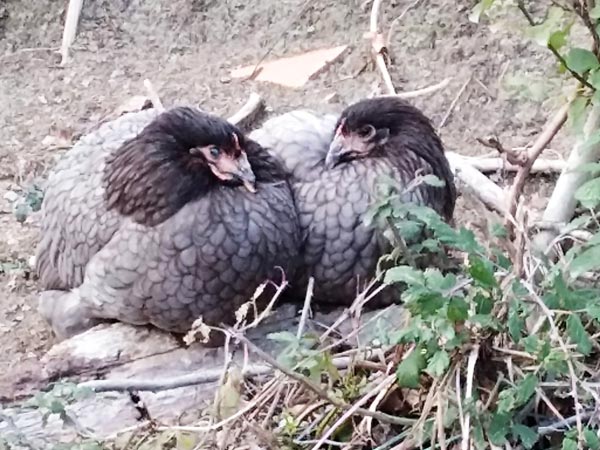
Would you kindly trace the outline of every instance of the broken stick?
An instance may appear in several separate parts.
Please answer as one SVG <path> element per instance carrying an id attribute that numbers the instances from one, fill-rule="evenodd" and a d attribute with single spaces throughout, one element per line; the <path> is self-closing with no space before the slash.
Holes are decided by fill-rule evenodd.
<path id="1" fill-rule="evenodd" d="M 258 93 L 252 92 L 248 99 L 241 109 L 227 119 L 229 122 L 241 127 L 247 126 L 264 107 L 264 101 Z"/>
<path id="2" fill-rule="evenodd" d="M 77 32 L 77 28 L 81 11 L 82 10 L 83 0 L 70 0 L 68 6 L 62 40 L 62 43 L 60 51 L 61 55 L 61 61 L 60 65 L 63 66 L 67 63 L 69 56 L 69 51 L 70 47 L 74 41 Z"/>
<path id="3" fill-rule="evenodd" d="M 552 140 L 556 134 L 567 120 L 568 111 L 571 103 L 567 102 L 546 125 L 544 129 L 532 147 L 529 149 L 527 158 L 517 174 L 509 193 L 507 209 L 507 216 L 505 219 L 505 225 L 511 232 L 514 221 L 510 219 L 515 214 L 521 193 L 526 180 L 535 161 Z"/>

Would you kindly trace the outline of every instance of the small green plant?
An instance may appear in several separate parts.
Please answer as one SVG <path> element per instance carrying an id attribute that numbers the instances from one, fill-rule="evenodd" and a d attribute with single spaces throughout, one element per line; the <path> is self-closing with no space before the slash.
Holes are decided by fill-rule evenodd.
<path id="1" fill-rule="evenodd" d="M 551 432 L 539 425 L 539 417 L 551 421 L 552 413 L 547 411 L 554 400 L 575 388 L 575 395 L 585 410 L 594 410 L 594 398 L 579 381 L 584 378 L 597 351 L 593 344 L 599 324 L 600 290 L 592 287 L 582 287 L 573 276 L 567 265 L 546 267 L 548 276 L 538 284 L 522 279 L 514 273 L 511 255 L 489 243 L 485 246 L 479 243 L 472 232 L 464 228 L 454 229 L 429 208 L 403 203 L 403 194 L 396 192 L 389 195 L 375 206 L 371 217 L 372 221 L 385 228 L 392 243 L 403 242 L 402 248 L 409 256 L 398 254 L 398 246 L 383 260 L 397 264 L 385 270 L 384 282 L 402 286 L 401 299 L 411 316 L 408 326 L 389 335 L 389 342 L 402 346 L 406 352 L 395 370 L 399 387 L 417 389 L 434 384 L 442 397 L 459 399 L 463 414 L 458 414 L 450 401 L 439 405 L 445 418 L 444 427 L 448 436 L 462 436 L 461 421 L 468 412 L 472 418 L 472 439 L 476 448 L 489 448 L 489 444 L 502 446 L 510 442 L 530 449 Z M 453 267 L 451 271 L 405 263 L 416 260 L 425 253 L 438 255 L 448 251 L 460 254 L 465 264 Z M 474 386 L 470 399 L 456 389 L 456 379 L 462 387 L 469 376 Z M 426 427 L 422 443 L 435 441 L 435 427 Z M 584 246 L 571 249 L 576 258 L 590 250 Z M 501 225 L 494 225 L 492 231 L 499 239 L 505 236 Z M 470 372 L 467 366 L 470 354 L 474 354 L 478 362 Z M 571 403 L 562 414 L 572 417 L 576 412 Z M 540 408 L 540 399 L 546 399 L 550 404 Z M 560 388 L 548 388 L 544 385 L 551 382 Z M 538 316 L 538 324 L 527 322 Z M 427 237 L 420 243 L 415 236 Z M 437 420 L 431 415 L 429 424 Z"/>

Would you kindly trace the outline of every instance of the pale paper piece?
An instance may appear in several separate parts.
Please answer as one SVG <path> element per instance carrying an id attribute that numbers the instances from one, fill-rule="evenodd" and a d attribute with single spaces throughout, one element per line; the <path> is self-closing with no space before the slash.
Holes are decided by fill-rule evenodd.
<path id="1" fill-rule="evenodd" d="M 313 77 L 320 73 L 330 65 L 339 59 L 348 47 L 347 45 L 344 45 L 335 47 L 310 51 L 299 55 L 282 58 L 268 62 L 260 63 L 258 67 L 254 64 L 232 70 L 231 74 L 232 78 L 245 78 L 250 77 L 256 68 L 259 72 L 254 80 L 269 82 L 292 88 L 299 88 L 303 86 Z"/>

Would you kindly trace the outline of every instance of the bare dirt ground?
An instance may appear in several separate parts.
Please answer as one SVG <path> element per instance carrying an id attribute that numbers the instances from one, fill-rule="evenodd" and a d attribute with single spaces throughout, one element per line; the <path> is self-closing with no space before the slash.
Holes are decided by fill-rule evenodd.
<path id="1" fill-rule="evenodd" d="M 21 224 L 16 218 L 10 200 L 25 193 L 37 177 L 42 179 L 63 149 L 53 148 L 46 137 L 73 139 L 132 95 L 144 94 L 142 80 L 151 79 L 166 105 L 196 104 L 225 115 L 235 112 L 253 89 L 262 94 L 275 114 L 303 106 L 325 111 L 338 110 L 349 102 L 372 94 L 380 84 L 380 75 L 370 64 L 369 43 L 362 38 L 368 27 L 370 5 L 362 9 L 362 1 L 304 0 L 154 0 L 102 0 L 86 2 L 71 63 L 62 69 L 55 51 L 60 44 L 66 1 L 34 0 L 0 0 L 0 205 L 0 367 L 11 367 L 39 356 L 52 344 L 52 337 L 36 312 L 36 282 L 27 265 L 37 243 L 37 214 L 32 214 Z M 437 83 L 447 77 L 453 77 L 447 89 L 413 101 L 438 124 L 449 115 L 440 133 L 448 149 L 471 155 L 490 153 L 475 138 L 496 134 L 506 147 L 528 144 L 533 140 L 556 105 L 559 92 L 549 54 L 510 31 L 489 32 L 488 27 L 468 22 L 468 13 L 474 2 L 463 0 L 423 0 L 392 27 L 389 49 L 393 64 L 391 75 L 398 91 L 408 91 Z M 230 80 L 229 71 L 236 66 L 255 63 L 271 48 L 270 57 L 294 54 L 306 50 L 343 44 L 352 45 L 346 56 L 301 89 L 293 90 L 255 82 Z M 384 3 L 380 21 L 385 32 L 413 0 L 391 0 Z M 458 223 L 476 224 L 482 208 L 463 197 L 457 213 Z M 542 207 L 549 180 L 535 180 L 527 187 L 532 201 Z M 562 154 L 569 146 L 569 138 L 562 133 L 552 145 Z M 327 102 L 323 99 L 335 93 L 334 99 Z"/>

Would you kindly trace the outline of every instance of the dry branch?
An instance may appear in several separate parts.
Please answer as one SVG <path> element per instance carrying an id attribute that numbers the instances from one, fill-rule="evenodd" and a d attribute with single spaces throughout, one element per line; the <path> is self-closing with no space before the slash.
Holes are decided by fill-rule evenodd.
<path id="1" fill-rule="evenodd" d="M 163 104 L 157 92 L 152 84 L 149 79 L 145 79 L 143 83 L 149 97 L 152 103 L 154 108 L 161 113 L 165 111 Z"/>
<path id="2" fill-rule="evenodd" d="M 453 78 L 447 78 L 436 84 L 423 88 L 412 91 L 404 92 L 399 93 L 395 94 L 395 97 L 403 99 L 409 99 L 431 94 L 447 87 L 452 79 Z"/>
<path id="3" fill-rule="evenodd" d="M 506 195 L 503 189 L 497 185 L 482 173 L 467 162 L 463 157 L 451 152 L 447 152 L 446 155 L 449 161 L 452 170 L 455 176 L 489 207 L 503 214 L 506 212 Z"/>
<path id="4" fill-rule="evenodd" d="M 572 218 L 577 202 L 574 196 L 575 191 L 588 179 L 589 174 L 581 170 L 582 165 L 597 161 L 600 157 L 600 142 L 587 147 L 586 143 L 590 136 L 600 128 L 600 107 L 594 105 L 589 113 L 583 132 L 583 136 L 579 139 L 570 154 L 565 167 L 558 180 L 542 217 L 542 222 L 555 224 L 557 229 L 563 226 Z M 541 253 L 546 253 L 558 232 L 552 229 L 545 229 L 534 237 L 534 248 Z"/>
<path id="5" fill-rule="evenodd" d="M 70 0 L 68 6 L 60 51 L 61 55 L 61 65 L 65 65 L 67 63 L 69 56 L 69 49 L 75 38 L 77 32 L 77 28 L 81 11 L 82 10 L 83 0 Z"/>
<path id="6" fill-rule="evenodd" d="M 514 221 L 511 219 L 515 214 L 520 196 L 524 185 L 532 167 L 534 162 L 548 145 L 566 121 L 570 104 L 570 102 L 564 105 L 546 125 L 544 129 L 534 144 L 529 150 L 524 164 L 518 172 L 511 188 L 507 208 L 507 215 L 505 223 L 508 230 L 512 230 L 512 225 Z"/>
<path id="7" fill-rule="evenodd" d="M 472 73 L 468 78 L 463 84 L 457 93 L 450 106 L 446 112 L 440 123 L 438 127 L 438 131 L 445 126 L 450 116 L 456 107 L 460 99 L 464 93 L 466 89 L 471 82 L 472 78 Z"/>
<path id="8" fill-rule="evenodd" d="M 461 155 L 450 151 L 445 154 L 450 158 L 463 161 L 478 170 L 484 173 L 502 171 L 517 172 L 521 166 L 510 163 L 499 157 L 474 157 Z M 537 159 L 531 168 L 529 173 L 550 173 L 561 172 L 566 166 L 566 162 L 558 159 Z"/>
<path id="9" fill-rule="evenodd" d="M 92 389 L 96 392 L 121 391 L 135 390 L 140 391 L 160 391 L 174 389 L 189 386 L 204 384 L 217 381 L 221 378 L 223 372 L 222 368 L 209 369 L 198 371 L 197 372 L 176 377 L 160 379 L 133 379 L 135 378 L 123 379 L 93 380 L 85 382 L 79 384 L 79 387 Z M 262 365 L 253 365 L 247 367 L 244 373 L 245 376 L 253 376 L 269 374 L 273 371 L 270 366 Z"/>
<path id="10" fill-rule="evenodd" d="M 247 345 L 259 357 L 268 364 L 272 366 L 292 379 L 300 383 L 323 399 L 327 400 L 331 404 L 346 411 L 353 406 L 332 395 L 331 395 L 317 384 L 308 378 L 283 366 L 267 353 L 262 350 L 254 344 L 243 335 L 233 333 L 232 336 Z M 413 419 L 393 416 L 388 414 L 375 411 L 371 411 L 363 408 L 352 408 L 356 414 L 368 417 L 372 417 L 383 422 L 398 425 L 411 425 L 416 421 Z"/>
<path id="11" fill-rule="evenodd" d="M 381 0 L 374 0 L 370 17 L 370 24 L 368 36 L 370 37 L 371 41 L 373 55 L 376 64 L 382 76 L 388 94 L 395 96 L 396 92 L 387 67 L 385 55 L 386 49 L 383 34 L 379 31 L 378 20 L 379 12 L 381 4 Z"/>
<path id="12" fill-rule="evenodd" d="M 230 122 L 238 126 L 243 127 L 248 125 L 254 118 L 264 107 L 264 101 L 260 95 L 254 92 L 250 94 L 250 95 L 246 103 L 237 112 L 227 119 Z"/>

